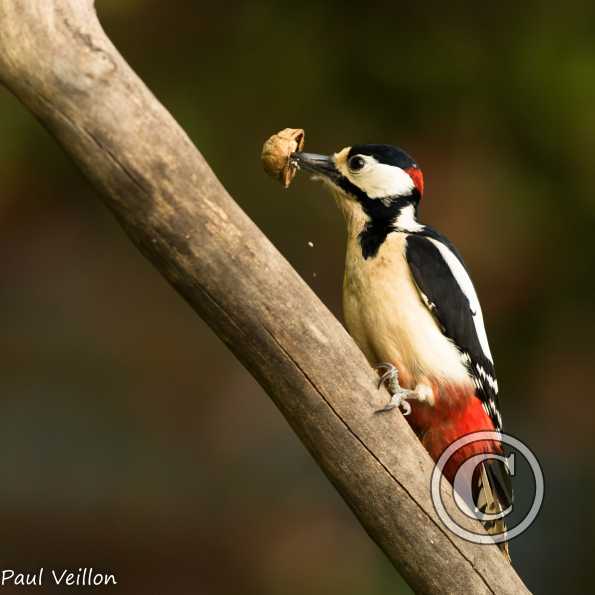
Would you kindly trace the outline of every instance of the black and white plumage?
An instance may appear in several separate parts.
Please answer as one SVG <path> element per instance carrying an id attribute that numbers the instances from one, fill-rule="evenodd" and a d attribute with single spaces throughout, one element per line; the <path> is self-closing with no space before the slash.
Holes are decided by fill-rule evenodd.
<path id="1" fill-rule="evenodd" d="M 406 257 L 416 284 L 427 306 L 431 310 L 444 334 L 453 341 L 461 353 L 461 357 L 468 369 L 477 389 L 477 395 L 498 431 L 502 429 L 502 420 L 499 408 L 498 395 L 498 386 L 493 362 L 484 326 L 482 313 L 477 296 L 462 259 L 452 244 L 437 232 L 429 227 L 409 234 L 407 238 Z"/>
<path id="2" fill-rule="evenodd" d="M 391 232 L 402 233 L 405 237 L 404 254 L 422 301 L 435 319 L 442 333 L 456 346 L 461 361 L 473 382 L 477 395 L 498 431 L 502 429 L 502 420 L 499 408 L 497 379 L 484 325 L 481 308 L 477 295 L 462 258 L 453 244 L 436 230 L 417 221 L 417 211 L 423 188 L 423 177 L 414 160 L 402 150 L 388 145 L 356 145 L 338 153 L 330 159 L 323 156 L 304 154 L 300 167 L 313 170 L 346 196 L 354 197 L 356 201 L 341 201 L 340 206 L 348 218 L 348 226 L 358 216 L 348 211 L 361 210 L 365 218 L 357 235 L 363 261 L 375 258 Z M 374 166 L 363 180 L 361 172 L 367 161 Z M 358 170 L 350 171 L 349 160 L 358 160 Z"/>
<path id="3" fill-rule="evenodd" d="M 402 150 L 388 145 L 355 145 L 330 156 L 295 153 L 292 160 L 298 167 L 313 173 L 329 185 L 345 218 L 348 232 L 343 295 L 343 309 L 347 328 L 371 363 L 389 362 L 399 374 L 390 405 L 401 406 L 403 398 L 419 401 L 406 409 L 410 423 L 435 460 L 456 439 L 472 431 L 502 429 L 496 376 L 478 298 L 461 256 L 451 243 L 436 231 L 417 220 L 418 206 L 423 193 L 423 175 L 414 160 Z M 508 509 L 512 500 L 509 470 L 502 460 L 487 458 L 470 480 L 477 508 L 493 513 Z M 459 464 L 477 452 L 502 452 L 500 442 L 472 443 L 460 456 Z M 489 530 L 502 533 L 506 528 L 503 522 L 485 526 Z M 456 469 L 445 468 L 445 474 L 452 483 Z"/>

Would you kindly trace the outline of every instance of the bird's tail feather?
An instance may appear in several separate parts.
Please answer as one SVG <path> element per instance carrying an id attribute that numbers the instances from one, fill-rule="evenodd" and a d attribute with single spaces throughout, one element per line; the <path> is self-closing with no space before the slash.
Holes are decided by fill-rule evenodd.
<path id="1" fill-rule="evenodd" d="M 473 485 L 474 500 L 479 511 L 485 514 L 491 514 L 500 515 L 512 505 L 512 489 L 509 469 L 505 462 L 498 459 L 487 459 L 477 467 Z M 506 523 L 503 516 L 494 520 L 483 521 L 484 527 L 490 535 L 499 535 L 506 532 Z M 497 544 L 509 562 L 511 562 L 507 540 Z"/>

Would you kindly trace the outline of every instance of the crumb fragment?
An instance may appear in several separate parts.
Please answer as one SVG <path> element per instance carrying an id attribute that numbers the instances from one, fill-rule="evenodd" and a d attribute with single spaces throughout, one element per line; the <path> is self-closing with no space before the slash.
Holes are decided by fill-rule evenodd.
<path id="1" fill-rule="evenodd" d="M 292 153 L 303 150 L 305 134 L 303 129 L 295 129 L 287 128 L 273 135 L 264 143 L 262 151 L 261 158 L 265 171 L 272 177 L 278 180 L 287 188 L 293 179 L 297 171 L 296 166 L 290 163 L 289 158 Z"/>
<path id="2" fill-rule="evenodd" d="M 308 240 L 307 245 L 312 248 L 314 247 L 314 243 L 310 241 L 309 242 Z"/>

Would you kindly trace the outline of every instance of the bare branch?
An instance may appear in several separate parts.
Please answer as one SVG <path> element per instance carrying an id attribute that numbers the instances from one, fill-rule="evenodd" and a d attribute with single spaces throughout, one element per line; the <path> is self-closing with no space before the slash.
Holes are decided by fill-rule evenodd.
<path id="1" fill-rule="evenodd" d="M 52 133 L 96 185 L 132 240 L 223 340 L 262 385 L 373 538 L 413 588 L 419 593 L 527 593 L 525 586 L 495 546 L 483 547 L 465 542 L 449 532 L 435 515 L 428 490 L 432 462 L 400 414 L 372 415 L 386 398 L 375 390 L 375 375 L 349 335 L 272 245 L 230 197 L 186 135 L 125 62 L 101 29 L 91 0 L 0 0 L 0 78 Z"/>

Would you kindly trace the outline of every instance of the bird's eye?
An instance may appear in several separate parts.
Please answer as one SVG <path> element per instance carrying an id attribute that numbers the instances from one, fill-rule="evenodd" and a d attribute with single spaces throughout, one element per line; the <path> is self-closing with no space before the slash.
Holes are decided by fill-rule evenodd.
<path id="1" fill-rule="evenodd" d="M 366 163 L 363 157 L 362 157 L 358 155 L 351 157 L 348 164 L 351 171 L 356 172 L 362 170 Z"/>

